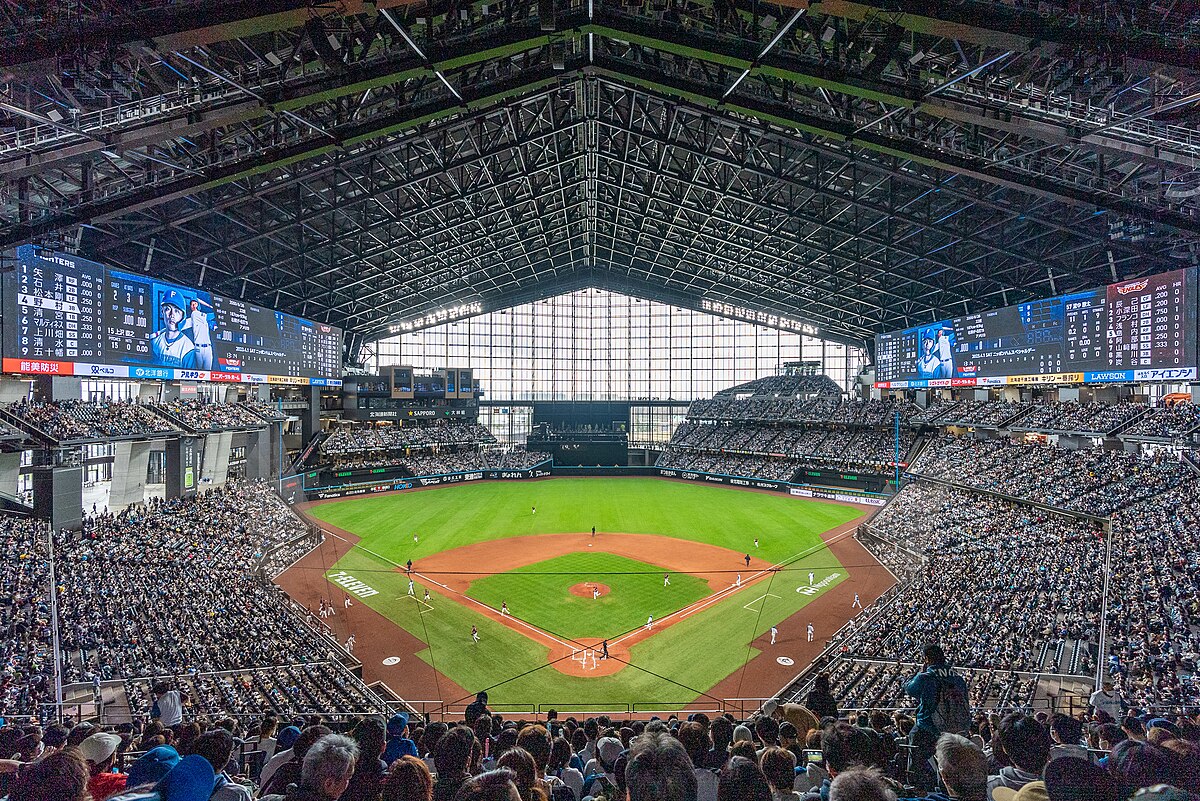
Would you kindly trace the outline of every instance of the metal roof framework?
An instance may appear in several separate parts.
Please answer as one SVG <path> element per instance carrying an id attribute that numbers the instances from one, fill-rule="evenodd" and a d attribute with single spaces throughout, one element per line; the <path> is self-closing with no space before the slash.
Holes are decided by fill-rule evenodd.
<path id="1" fill-rule="evenodd" d="M 743 0 L 420 2 L 77 0 L 0 9 L 0 163 L 0 248 L 31 240 L 65 244 L 90 257 L 343 326 L 357 345 L 431 311 L 474 301 L 491 310 L 591 285 L 696 308 L 705 300 L 811 322 L 824 338 L 860 345 L 876 332 L 1195 264 L 1200 256 L 1200 28 L 1194 1 L 1001 4 L 961 0 L 766 3 Z"/>

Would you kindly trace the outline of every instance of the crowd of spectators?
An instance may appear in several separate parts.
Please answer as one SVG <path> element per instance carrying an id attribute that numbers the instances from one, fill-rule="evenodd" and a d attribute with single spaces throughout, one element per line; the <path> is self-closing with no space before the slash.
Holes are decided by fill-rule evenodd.
<path id="1" fill-rule="evenodd" d="M 313 545 L 309 530 L 266 485 L 234 482 L 191 498 L 151 501 L 116 514 L 106 512 L 89 515 L 81 532 L 59 532 L 54 541 L 64 678 L 66 682 L 127 677 L 182 674 L 314 662 L 331 658 L 330 643 L 316 637 L 279 589 L 265 579 L 272 568 L 280 568 Z M 292 551 L 271 555 L 274 547 L 291 543 Z"/>
<path id="2" fill-rule="evenodd" d="M 1194 472 L 1175 455 L 1163 451 L 1150 455 L 1094 448 L 1068 450 L 1052 444 L 1015 442 L 1002 438 L 989 440 L 948 436 L 937 437 L 925 447 L 910 468 L 912 473 L 1083 513 L 1104 516 L 1143 499 L 1156 496 L 1194 478 Z"/>
<path id="3" fill-rule="evenodd" d="M 34 714 L 45 704 L 54 701 L 53 677 L 54 673 L 50 608 L 49 527 L 30 518 L 0 517 L 0 629 L 3 633 L 0 646 L 0 717 Z"/>
<path id="4" fill-rule="evenodd" d="M 850 651 L 854 656 L 889 661 L 904 659 L 926 641 L 935 639 L 954 653 L 962 666 L 1017 671 L 1092 675 L 1100 625 L 1105 548 L 1100 525 L 963 490 L 920 482 L 910 484 L 868 524 L 873 534 L 927 556 L 924 566 L 910 582 L 900 586 L 891 600 L 858 631 Z"/>
<path id="5" fill-rule="evenodd" d="M 118 402 L 105 400 L 93 401 L 74 400 L 51 402 L 22 399 L 9 405 L 7 411 L 28 425 L 56 441 L 90 440 L 114 437 L 156 435 L 179 430 L 156 411 L 153 405 L 127 401 Z"/>
<path id="6" fill-rule="evenodd" d="M 213 431 L 244 428 L 256 428 L 264 426 L 264 418 L 256 413 L 250 405 L 243 403 L 219 403 L 198 399 L 177 399 L 163 403 L 160 407 L 165 413 L 195 431 Z"/>
<path id="7" fill-rule="evenodd" d="M 975 400 L 962 400 L 932 421 L 938 425 L 953 425 L 983 427 L 996 427 L 1015 424 L 1034 410 L 1034 404 L 1016 401 L 996 400 L 981 401 Z"/>
<path id="8" fill-rule="evenodd" d="M 1109 667 L 1119 691 L 1136 706 L 1171 706 L 1200 703 L 1200 632 L 1196 624 L 1200 619 L 1200 482 L 1192 481 L 1123 509 L 1113 516 L 1113 548 L 1110 585 L 1118 590 L 1109 594 L 1107 639 Z"/>
<path id="9" fill-rule="evenodd" d="M 676 430 L 669 445 L 655 464 L 662 468 L 676 468 L 699 472 L 719 472 L 729 475 L 786 480 L 800 467 L 886 473 L 892 469 L 895 456 L 894 436 L 890 428 L 850 428 L 835 424 L 819 427 L 740 422 L 721 423 L 684 421 Z M 905 460 L 916 440 L 914 431 L 907 429 L 901 432 L 901 462 Z"/>
<path id="10" fill-rule="evenodd" d="M 268 713 L 289 715 L 314 713 L 361 714 L 385 708 L 384 702 L 340 664 L 332 661 L 243 670 L 224 673 L 208 673 L 129 679 L 124 682 L 125 695 L 131 710 L 150 710 L 154 701 L 153 688 L 161 681 L 187 698 L 193 714 L 212 716 L 234 715 L 244 720 Z"/>
<path id="11" fill-rule="evenodd" d="M 1127 402 L 1116 403 L 1090 402 L 1046 402 L 1034 404 L 1030 413 L 1022 417 L 1014 427 L 1019 430 L 1028 430 L 1050 432 L 1064 432 L 1101 435 L 1115 431 L 1146 412 L 1147 405 Z"/>
<path id="12" fill-rule="evenodd" d="M 701 713 L 618 721 L 605 716 L 512 720 L 487 708 L 486 692 L 460 717 L 434 722 L 413 714 L 342 716 L 264 714 L 246 726 L 234 717 L 200 713 L 187 704 L 107 730 L 87 724 L 0 728 L 0 755 L 7 770 L 0 779 L 11 801 L 332 801 L 897 801 L 898 796 L 926 801 L 1001 801 L 1039 799 L 1186 801 L 1200 789 L 1200 719 L 1129 714 L 1117 722 L 1100 709 L 1074 717 L 1059 713 L 968 714 L 958 733 L 940 730 L 923 699 L 914 715 L 873 711 L 844 714 L 845 701 L 822 687 L 808 694 L 803 704 L 769 702 L 751 719 Z M 928 742 L 929 763 L 910 758 L 905 740 Z M 908 678 L 929 674 L 915 667 L 896 669 Z M 968 671 L 967 682 L 981 679 Z"/>
<path id="13" fill-rule="evenodd" d="M 369 454 L 418 447 L 495 444 L 496 438 L 485 425 L 468 421 L 456 422 L 440 420 L 430 424 L 415 423 L 402 425 L 355 425 L 340 427 L 331 432 L 321 445 L 322 453 L 331 458 L 349 455 Z"/>
<path id="14" fill-rule="evenodd" d="M 849 426 L 891 426 L 896 413 L 900 413 L 902 424 L 907 425 L 911 416 L 920 411 L 913 402 L 900 400 L 842 400 L 836 395 L 824 395 L 813 398 L 773 397 L 733 397 L 718 394 L 712 398 L 693 401 L 686 416 L 692 420 L 726 420 L 771 422 L 796 424 L 807 423 L 837 423 Z"/>
<path id="15" fill-rule="evenodd" d="M 1175 440 L 1184 437 L 1200 428 L 1200 407 L 1190 403 L 1181 403 L 1176 405 L 1154 407 L 1147 415 L 1137 421 L 1122 433 L 1126 437 Z"/>

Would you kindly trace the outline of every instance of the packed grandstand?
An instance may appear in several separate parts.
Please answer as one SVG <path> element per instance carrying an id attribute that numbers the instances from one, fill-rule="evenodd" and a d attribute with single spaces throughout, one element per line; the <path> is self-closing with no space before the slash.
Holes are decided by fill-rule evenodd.
<path id="1" fill-rule="evenodd" d="M 403 703 L 403 688 L 369 687 L 359 678 L 354 657 L 315 613 L 292 602 L 271 580 L 327 536 L 283 502 L 270 483 L 233 480 L 187 499 L 153 499 L 117 512 L 92 508 L 80 531 L 56 531 L 25 517 L 4 517 L 5 627 L 0 713 L 6 719 L 4 757 L 30 764 L 8 786 L 18 799 L 33 775 L 78 773 L 97 801 L 118 796 L 114 776 L 141 776 L 161 758 L 215 753 L 198 743 L 218 741 L 215 786 L 244 786 L 243 797 L 286 790 L 277 773 L 304 787 L 312 753 L 339 753 L 352 773 L 350 798 L 424 798 L 411 775 L 429 770 L 438 777 L 433 798 L 448 798 L 495 767 L 512 766 L 516 782 L 573 801 L 600 796 L 627 781 L 622 767 L 653 743 L 700 783 L 699 798 L 751 798 L 754 784 L 824 799 L 840 774 L 914 796 L 932 788 L 932 774 L 907 759 L 914 726 L 912 678 L 923 671 L 923 648 L 936 641 L 952 661 L 977 715 L 963 739 L 938 743 L 937 761 L 962 759 L 963 799 L 981 799 L 988 785 L 1035 782 L 1056 755 L 1106 760 L 1108 769 L 1086 779 L 1122 793 L 1162 780 L 1198 792 L 1200 613 L 1200 474 L 1179 447 L 1199 424 L 1192 408 L 1033 402 L 942 402 L 923 410 L 908 401 L 848 401 L 782 376 L 693 403 L 657 466 L 791 482 L 803 467 L 831 462 L 890 473 L 898 443 L 906 476 L 904 485 L 856 536 L 901 582 L 830 638 L 820 657 L 751 719 L 693 713 L 647 721 L 579 715 L 556 720 L 447 710 L 425 719 Z M 440 422 L 429 426 L 351 425 L 327 432 L 319 458 L 330 465 L 390 463 L 419 475 L 544 462 L 547 455 L 503 448 L 482 424 Z M 262 404 L 15 403 L 5 412 L 28 429 L 60 440 L 161 435 L 167 424 L 207 430 L 267 419 Z M 108 740 L 91 722 L 75 724 L 55 696 L 56 679 L 82 699 L 125 716 Z M 1062 447 L 1074 433 L 1100 431 L 1149 448 Z M 147 715 L 175 692 L 186 701 L 174 727 Z M 419 761 L 362 759 L 385 741 Z M 1098 675 L 1120 703 L 1114 707 L 1088 696 Z M 1059 445 L 1030 432 L 1062 434 Z"/>

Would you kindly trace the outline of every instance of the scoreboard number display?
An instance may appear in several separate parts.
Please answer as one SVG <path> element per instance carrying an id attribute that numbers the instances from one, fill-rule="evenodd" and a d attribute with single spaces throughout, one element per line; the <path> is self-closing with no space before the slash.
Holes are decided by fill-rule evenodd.
<path id="1" fill-rule="evenodd" d="M 1102 288 L 1030 302 L 876 336 L 876 388 L 889 388 L 1051 383 L 1090 383 L 1191 380 L 1197 377 L 1198 269 L 1191 268 L 1113 284 Z"/>
<path id="2" fill-rule="evenodd" d="M 49 252 L 27 245 L 18 248 L 16 269 L 3 277 L 3 365 L 6 372 L 120 377 L 340 385 L 342 330 L 235 299 L 137 274 L 120 271 L 79 257 Z"/>

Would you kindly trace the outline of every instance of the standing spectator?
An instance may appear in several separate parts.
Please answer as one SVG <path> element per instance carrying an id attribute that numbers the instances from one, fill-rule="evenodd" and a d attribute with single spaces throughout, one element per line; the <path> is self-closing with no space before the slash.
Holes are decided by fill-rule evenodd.
<path id="1" fill-rule="evenodd" d="M 815 677 L 812 690 L 806 695 L 804 705 L 821 719 L 828 718 L 837 718 L 837 703 L 831 692 L 830 683 L 830 675 L 823 671 Z"/>
<path id="2" fill-rule="evenodd" d="M 1094 692 L 1089 699 L 1089 705 L 1093 713 L 1103 711 L 1114 721 L 1121 720 L 1124 713 L 1124 703 L 1119 693 L 1115 692 L 1113 688 L 1113 680 L 1107 677 L 1102 682 L 1102 688 Z"/>
<path id="3" fill-rule="evenodd" d="M 924 648 L 924 668 L 905 685 L 905 692 L 918 700 L 915 726 L 909 736 L 910 751 L 908 768 L 910 781 L 924 788 L 931 784 L 932 774 L 928 762 L 934 753 L 938 736 L 944 733 L 935 720 L 935 715 L 948 694 L 952 693 L 964 703 L 967 696 L 967 688 L 964 680 L 950 668 L 943 651 L 939 645 L 929 645 Z M 969 709 L 961 710 L 969 719 Z M 950 733 L 966 734 L 966 731 L 954 731 Z"/>
<path id="4" fill-rule="evenodd" d="M 693 772 L 696 780 L 698 801 L 716 801 L 718 782 L 717 773 L 705 766 L 711 743 L 708 733 L 703 724 L 691 720 L 680 726 L 677 736 L 693 765 Z"/>
<path id="5" fill-rule="evenodd" d="M 165 680 L 155 683 L 151 690 L 154 699 L 150 713 L 151 719 L 157 720 L 167 729 L 182 723 L 183 697 L 180 691 L 171 689 Z"/>
<path id="6" fill-rule="evenodd" d="M 476 696 L 476 700 L 467 707 L 465 713 L 465 719 L 468 725 L 472 725 L 481 714 L 491 714 L 487 707 L 488 695 L 485 691 L 480 691 Z"/>
<path id="7" fill-rule="evenodd" d="M 572 755 L 570 743 L 563 737 L 556 737 L 553 742 L 549 761 L 546 772 L 548 777 L 556 778 L 569 788 L 575 801 L 582 798 L 583 776 L 580 770 L 570 765 Z"/>

